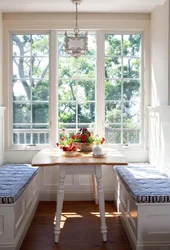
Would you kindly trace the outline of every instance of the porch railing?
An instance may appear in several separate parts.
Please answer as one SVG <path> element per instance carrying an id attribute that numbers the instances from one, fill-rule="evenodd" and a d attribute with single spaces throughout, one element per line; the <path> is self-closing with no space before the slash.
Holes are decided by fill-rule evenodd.
<path id="1" fill-rule="evenodd" d="M 13 132 L 13 144 L 48 144 L 49 142 L 49 129 L 37 129 L 33 130 L 25 129 L 14 129 Z M 131 129 L 127 128 L 123 130 L 123 143 L 139 143 L 140 130 L 138 129 Z M 105 131 L 105 138 L 107 143 L 113 143 L 120 144 L 121 142 L 121 129 L 119 128 L 110 129 L 106 128 Z M 68 131 L 69 133 L 73 133 L 76 131 L 72 129 L 69 129 Z"/>

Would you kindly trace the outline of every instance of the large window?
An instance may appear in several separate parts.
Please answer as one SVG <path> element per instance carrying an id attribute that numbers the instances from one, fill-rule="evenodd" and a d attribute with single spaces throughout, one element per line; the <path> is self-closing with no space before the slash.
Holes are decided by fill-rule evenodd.
<path id="1" fill-rule="evenodd" d="M 84 56 L 82 56 L 77 59 L 69 56 L 65 53 L 64 40 L 64 35 L 60 34 L 58 36 L 58 124 L 59 128 L 65 128 L 69 132 L 76 132 L 79 128 L 83 127 L 87 127 L 94 131 L 95 127 L 96 108 L 95 107 L 96 103 L 96 99 L 95 95 L 96 91 L 96 39 L 94 34 L 88 34 L 88 53 Z"/>
<path id="2" fill-rule="evenodd" d="M 22 35 L 16 34 L 12 34 L 12 56 L 13 74 L 12 78 L 13 86 L 13 94 L 12 98 L 13 102 L 13 144 L 49 144 L 49 73 L 49 35 L 45 35 L 41 34 L 39 35 L 23 34 Z"/>
<path id="3" fill-rule="evenodd" d="M 106 143 L 122 145 L 123 144 L 140 144 L 142 124 L 141 117 L 141 84 L 142 74 L 141 70 L 142 60 L 141 46 L 142 36 L 139 34 L 124 34 L 102 33 L 103 37 L 103 44 L 100 42 L 96 43 L 98 37 L 98 33 L 89 32 L 88 37 L 88 53 L 77 59 L 71 57 L 65 53 L 64 40 L 64 34 L 55 32 L 56 37 L 55 42 L 50 43 L 48 34 L 28 34 L 20 33 L 12 34 L 12 88 L 13 92 L 12 97 L 13 110 L 12 123 L 12 145 L 25 145 L 29 144 L 38 145 L 43 145 L 51 143 L 49 137 L 56 141 L 61 128 L 65 128 L 68 133 L 73 133 L 82 127 L 87 127 L 94 132 L 101 133 L 101 131 L 96 131 L 98 128 L 105 132 Z M 56 83 L 57 89 L 56 95 L 52 93 L 52 85 Z M 56 70 L 50 70 L 54 59 L 56 63 Z M 56 108 L 56 113 L 50 111 L 52 106 Z M 53 51 L 58 51 L 56 59 Z M 56 117 L 55 122 L 51 122 L 54 115 Z M 57 83 L 52 80 L 57 78 Z M 50 134 L 56 131 L 55 135 Z M 99 66 L 101 70 L 96 67 Z"/>
<path id="4" fill-rule="evenodd" d="M 105 37 L 105 133 L 107 142 L 111 143 L 122 144 L 135 144 L 140 142 L 141 122 L 141 115 L 140 108 L 141 96 L 140 92 L 141 80 L 141 35 L 122 35 L 106 34 Z"/>

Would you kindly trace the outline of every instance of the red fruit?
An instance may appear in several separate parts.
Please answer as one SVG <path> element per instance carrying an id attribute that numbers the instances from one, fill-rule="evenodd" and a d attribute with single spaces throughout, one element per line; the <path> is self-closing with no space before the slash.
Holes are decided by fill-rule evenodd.
<path id="1" fill-rule="evenodd" d="M 87 138 L 86 135 L 82 135 L 81 138 L 82 142 L 86 142 Z"/>
<path id="2" fill-rule="evenodd" d="M 67 146 L 63 146 L 63 151 L 69 151 L 68 147 Z"/>
<path id="3" fill-rule="evenodd" d="M 73 144 L 72 151 L 77 151 L 77 147 L 74 145 Z"/>

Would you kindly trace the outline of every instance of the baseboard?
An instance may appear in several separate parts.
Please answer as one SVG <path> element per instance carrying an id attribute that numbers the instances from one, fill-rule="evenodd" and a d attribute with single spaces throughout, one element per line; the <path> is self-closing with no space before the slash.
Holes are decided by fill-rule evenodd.
<path id="1" fill-rule="evenodd" d="M 85 201 L 85 200 L 89 201 L 94 200 L 94 197 L 92 192 L 74 191 L 65 191 L 64 198 L 65 201 Z M 40 200 L 41 201 L 56 201 L 57 193 L 56 191 L 50 191 L 40 190 L 40 196 L 39 194 Z M 113 191 L 105 191 L 104 194 L 105 200 L 112 201 L 113 199 Z"/>

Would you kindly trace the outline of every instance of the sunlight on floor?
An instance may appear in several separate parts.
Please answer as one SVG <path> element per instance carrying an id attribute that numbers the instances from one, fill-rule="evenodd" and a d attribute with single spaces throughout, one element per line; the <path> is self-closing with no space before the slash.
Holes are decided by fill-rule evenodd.
<path id="1" fill-rule="evenodd" d="M 84 217 L 76 213 L 72 212 L 70 213 L 62 213 L 61 216 L 60 223 L 60 227 L 63 228 L 65 223 L 68 218 L 79 218 Z M 53 224 L 55 225 L 56 223 L 56 215 L 55 215 Z"/>
<path id="2" fill-rule="evenodd" d="M 63 228 L 65 223 L 67 219 L 72 218 L 82 218 L 83 216 L 73 212 L 68 212 L 66 213 L 62 213 L 60 223 L 60 227 Z M 105 212 L 105 218 L 110 217 L 116 217 L 120 216 L 120 213 L 116 212 L 108 213 L 110 212 Z M 90 214 L 96 216 L 96 217 L 100 217 L 100 213 L 98 212 L 90 212 Z M 55 215 L 53 224 L 56 225 L 56 215 Z"/>

